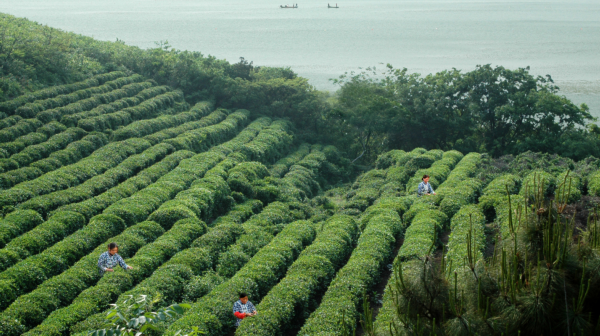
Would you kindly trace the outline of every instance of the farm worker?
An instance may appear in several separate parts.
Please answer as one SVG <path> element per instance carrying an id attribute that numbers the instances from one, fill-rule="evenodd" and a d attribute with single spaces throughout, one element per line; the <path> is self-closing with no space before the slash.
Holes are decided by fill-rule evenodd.
<path id="1" fill-rule="evenodd" d="M 419 197 L 423 195 L 423 194 L 428 195 L 435 195 L 435 193 L 432 187 L 429 183 L 430 176 L 428 175 L 423 175 L 422 180 L 422 182 L 418 185 L 418 189 L 417 192 Z"/>
<path id="2" fill-rule="evenodd" d="M 236 322 L 235 326 L 238 327 L 243 319 L 249 316 L 256 316 L 257 312 L 253 304 L 249 301 L 246 293 L 239 293 L 239 300 L 234 303 L 233 308 L 233 313 L 236 318 Z"/>
<path id="3" fill-rule="evenodd" d="M 117 254 L 118 250 L 118 245 L 114 242 L 108 244 L 108 251 L 101 254 L 98 261 L 98 265 L 101 276 L 106 272 L 114 272 L 113 267 L 118 264 L 124 269 L 132 269 L 132 267 L 127 265 L 124 261 L 122 257 Z"/>

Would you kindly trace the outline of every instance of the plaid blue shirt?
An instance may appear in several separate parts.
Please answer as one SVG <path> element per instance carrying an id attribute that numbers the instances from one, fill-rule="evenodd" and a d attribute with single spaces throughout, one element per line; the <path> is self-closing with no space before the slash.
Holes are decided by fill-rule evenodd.
<path id="1" fill-rule="evenodd" d="M 257 311 L 256 310 L 253 304 L 249 301 L 248 300 L 246 304 L 242 304 L 240 300 L 239 300 L 233 304 L 233 313 L 239 312 L 244 313 L 251 313 L 255 311 Z M 235 327 L 239 326 L 242 320 L 236 317 L 236 322 Z"/>
<path id="2" fill-rule="evenodd" d="M 424 194 L 428 193 L 432 194 L 435 192 L 429 183 L 422 182 L 418 185 L 418 189 L 417 192 L 418 196 L 422 196 Z"/>
<path id="3" fill-rule="evenodd" d="M 98 261 L 98 267 L 101 275 L 103 275 L 105 272 L 107 268 L 112 268 L 111 269 L 118 264 L 119 265 L 124 269 L 127 269 L 128 265 L 124 262 L 123 258 L 116 253 L 115 254 L 111 256 L 109 252 L 108 251 L 101 254 Z"/>

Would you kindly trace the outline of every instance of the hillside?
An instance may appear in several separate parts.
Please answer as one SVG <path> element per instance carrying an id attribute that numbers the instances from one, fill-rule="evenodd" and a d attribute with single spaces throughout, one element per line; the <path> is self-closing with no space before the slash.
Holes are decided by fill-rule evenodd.
<path id="1" fill-rule="evenodd" d="M 243 60 L 235 65 L 177 51 L 144 51 L 119 44 L 110 61 L 96 55 L 89 70 L 52 75 L 56 68 L 47 68 L 46 77 L 21 81 L 18 88 L 2 96 L 0 114 L 0 335 L 85 335 L 90 331 L 112 327 L 106 316 L 114 303 L 129 317 L 122 302 L 145 295 L 148 311 L 158 311 L 182 302 L 190 307 L 158 322 L 146 335 L 190 334 L 195 330 L 210 335 L 462 335 L 540 334 L 549 335 L 598 335 L 600 327 L 600 219 L 600 160 L 592 156 L 578 160 L 553 153 L 531 152 L 519 142 L 507 152 L 463 151 L 432 142 L 427 150 L 412 142 L 403 149 L 372 150 L 387 133 L 355 127 L 367 118 L 359 113 L 391 102 L 378 100 L 376 91 L 366 105 L 353 105 L 350 98 L 366 96 L 350 84 L 333 103 L 287 69 L 256 68 Z M 119 244 L 119 253 L 133 269 L 100 274 L 96 263 L 111 241 Z M 236 331 L 231 310 L 241 291 L 247 293 L 260 314 L 245 319 Z M 348 127 L 361 134 L 354 143 L 332 138 L 344 124 L 327 136 L 321 131 L 345 114 L 354 116 Z M 586 107 L 577 107 L 540 89 L 537 102 L 560 102 L 579 121 L 585 120 Z M 194 67 L 215 76 L 178 78 L 177 72 L 194 58 Z M 146 61 L 126 63 L 125 50 L 135 57 L 173 61 L 150 69 L 139 66 Z M 111 44 L 54 31 L 65 39 L 65 46 L 84 40 L 91 46 L 108 48 Z M 417 185 L 427 173 L 436 195 L 416 196 Z M 564 129 L 592 139 L 595 133 L 576 129 L 577 120 Z M 7 20 L 21 20 L 3 16 L 3 30 L 12 27 Z M 23 20 L 31 29 L 52 30 Z M 576 159 L 589 152 L 572 154 Z"/>

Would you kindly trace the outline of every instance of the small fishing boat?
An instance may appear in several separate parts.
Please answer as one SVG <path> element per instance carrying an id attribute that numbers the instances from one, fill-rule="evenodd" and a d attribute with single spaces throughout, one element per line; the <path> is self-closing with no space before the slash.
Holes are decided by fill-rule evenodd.
<path id="1" fill-rule="evenodd" d="M 280 5 L 280 8 L 298 8 L 298 5 L 297 4 L 293 4 L 292 6 L 287 5 L 283 6 L 285 5 Z"/>
<path id="2" fill-rule="evenodd" d="M 328 8 L 339 8 L 337 4 L 336 2 L 335 6 L 331 6 L 328 2 Z"/>

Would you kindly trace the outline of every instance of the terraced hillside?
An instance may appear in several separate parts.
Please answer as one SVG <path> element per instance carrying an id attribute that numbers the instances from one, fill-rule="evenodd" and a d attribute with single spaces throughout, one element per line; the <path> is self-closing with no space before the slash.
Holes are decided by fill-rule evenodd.
<path id="1" fill-rule="evenodd" d="M 0 122 L 0 210 L 0 335 L 85 335 L 90 331 L 112 327 L 105 315 L 112 305 L 143 294 L 152 299 L 154 311 L 179 303 L 188 303 L 190 308 L 157 324 L 147 335 L 174 335 L 196 331 L 212 335 L 349 335 L 355 332 L 371 335 L 474 335 L 528 332 L 554 325 L 546 317 L 566 315 L 555 324 L 580 335 L 596 333 L 600 311 L 591 302 L 600 298 L 600 221 L 592 209 L 600 197 L 600 161 L 592 159 L 577 162 L 554 156 L 525 153 L 514 158 L 492 159 L 486 154 L 416 148 L 409 152 L 395 150 L 381 155 L 373 168 L 352 181 L 356 168 L 335 147 L 297 142 L 293 126 L 288 120 L 268 118 L 246 110 L 228 111 L 204 101 L 190 106 L 179 92 L 134 74 L 111 72 L 79 83 L 49 88 L 0 104 L 4 117 Z M 130 270 L 119 269 L 101 276 L 95 263 L 109 242 L 116 242 Z M 247 292 L 259 311 L 235 329 L 231 308 L 240 292 Z M 416 188 L 425 173 L 437 194 L 416 196 Z M 373 316 L 367 306 L 377 307 Z"/>

